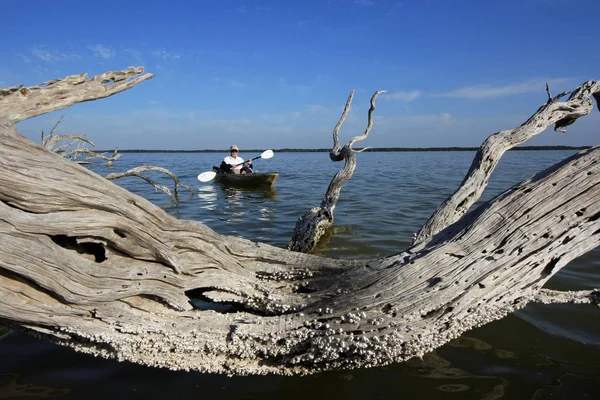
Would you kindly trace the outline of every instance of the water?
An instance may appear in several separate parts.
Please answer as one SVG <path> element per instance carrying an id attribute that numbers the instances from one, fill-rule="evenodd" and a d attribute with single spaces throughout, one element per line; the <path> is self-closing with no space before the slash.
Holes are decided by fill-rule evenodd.
<path id="1" fill-rule="evenodd" d="M 576 399 L 595 398 L 600 387 L 600 308 L 588 305 L 531 305 L 515 314 L 472 331 L 419 360 L 380 368 L 329 372 L 306 377 L 235 377 L 168 371 L 95 358 L 20 334 L 11 334 L 0 341 L 0 398 L 121 399 L 386 399 L 390 398 L 451 399 Z M 219 164 L 221 154 L 158 153 L 154 154 L 125 154 L 110 171 L 91 167 L 105 173 L 122 171 L 141 164 L 156 165 L 170 169 L 185 183 L 196 189 L 195 195 L 182 190 L 178 201 L 174 202 L 139 179 L 131 178 L 120 180 L 119 184 L 159 205 L 178 218 L 198 220 L 222 234 L 240 236 L 282 247 L 287 246 L 296 221 L 306 210 L 319 204 L 332 177 L 341 167 L 341 163 L 332 163 L 326 153 L 277 153 L 273 159 L 255 161 L 256 170 L 280 172 L 279 179 L 272 190 L 240 190 L 224 188 L 216 184 L 201 184 L 195 179 L 197 174 Z M 316 250 L 319 255 L 338 258 L 366 258 L 396 253 L 407 247 L 413 235 L 440 203 L 458 187 L 470 165 L 475 152 L 358 153 L 358 167 L 352 179 L 344 185 L 335 213 L 335 226 L 331 236 Z M 521 151 L 505 153 L 481 201 L 487 200 L 512 185 L 570 155 L 573 151 Z M 572 262 L 551 280 L 547 287 L 565 290 L 600 288 L 600 251 L 596 250 Z M 172 187 L 170 179 L 152 175 L 161 183 Z M 243 153 L 244 158 L 259 156 L 254 153 Z"/>

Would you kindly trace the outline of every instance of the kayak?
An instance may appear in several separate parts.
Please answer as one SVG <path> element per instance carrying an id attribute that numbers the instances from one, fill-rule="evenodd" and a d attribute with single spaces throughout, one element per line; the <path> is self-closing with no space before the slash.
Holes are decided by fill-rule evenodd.
<path id="1" fill-rule="evenodd" d="M 269 188 L 274 184 L 278 177 L 278 173 L 274 172 L 255 172 L 243 174 L 226 173 L 215 167 L 213 170 L 217 173 L 214 179 L 217 182 L 228 186 L 245 187 L 251 188 L 254 187 Z"/>

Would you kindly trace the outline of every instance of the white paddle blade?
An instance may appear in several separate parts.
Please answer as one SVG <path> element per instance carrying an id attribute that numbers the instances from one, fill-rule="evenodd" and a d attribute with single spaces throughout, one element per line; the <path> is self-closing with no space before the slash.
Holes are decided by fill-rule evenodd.
<path id="1" fill-rule="evenodd" d="M 216 172 L 212 171 L 209 171 L 199 174 L 198 177 L 197 177 L 200 182 L 207 182 L 212 180 L 216 176 Z"/>
<path id="2" fill-rule="evenodd" d="M 271 150 L 266 150 L 261 154 L 261 158 L 266 159 L 272 158 L 274 155 L 273 151 Z"/>

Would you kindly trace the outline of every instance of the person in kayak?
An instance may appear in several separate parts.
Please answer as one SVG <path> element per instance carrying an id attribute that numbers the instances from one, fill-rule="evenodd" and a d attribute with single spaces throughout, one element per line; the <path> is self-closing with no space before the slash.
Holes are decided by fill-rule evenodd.
<path id="1" fill-rule="evenodd" d="M 243 174 L 252 172 L 252 160 L 249 160 L 248 163 L 244 164 L 244 160 L 239 155 L 239 149 L 237 145 L 232 145 L 230 148 L 230 155 L 224 158 L 223 162 L 221 164 L 221 169 L 227 170 L 236 174 Z"/>

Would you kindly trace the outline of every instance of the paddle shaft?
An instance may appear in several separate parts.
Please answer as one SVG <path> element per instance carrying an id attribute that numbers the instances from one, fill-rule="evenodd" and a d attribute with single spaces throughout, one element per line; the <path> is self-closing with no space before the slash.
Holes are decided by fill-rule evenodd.
<path id="1" fill-rule="evenodd" d="M 255 160 L 261 158 L 262 158 L 262 154 L 261 156 L 256 156 L 258 157 L 251 158 L 246 161 L 245 161 L 242 163 L 236 164 L 234 167 L 234 168 L 240 165 L 243 165 L 253 160 Z"/>

